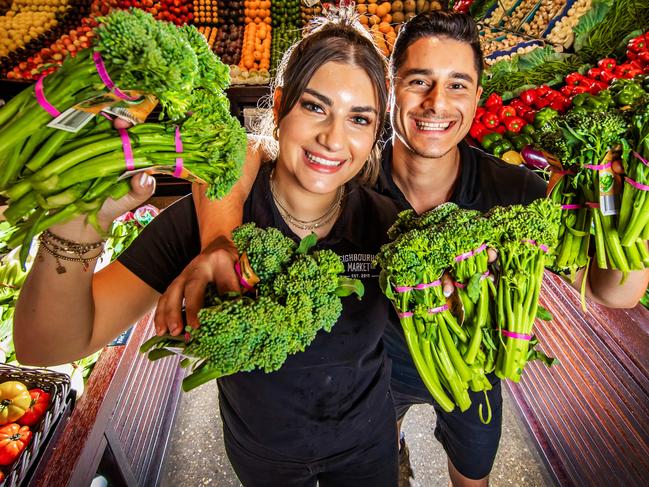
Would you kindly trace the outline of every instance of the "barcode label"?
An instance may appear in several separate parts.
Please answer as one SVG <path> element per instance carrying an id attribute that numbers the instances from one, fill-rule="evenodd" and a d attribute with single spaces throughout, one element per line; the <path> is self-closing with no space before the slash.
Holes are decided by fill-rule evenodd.
<path id="1" fill-rule="evenodd" d="M 600 205 L 600 210 L 603 216 L 609 216 L 618 214 L 618 210 L 616 204 L 616 199 L 614 195 L 601 195 L 599 203 Z"/>
<path id="2" fill-rule="evenodd" d="M 73 133 L 77 132 L 86 125 L 89 121 L 93 119 L 95 115 L 92 113 L 78 110 L 74 108 L 70 108 L 51 121 L 47 126 L 53 128 L 67 131 Z"/>

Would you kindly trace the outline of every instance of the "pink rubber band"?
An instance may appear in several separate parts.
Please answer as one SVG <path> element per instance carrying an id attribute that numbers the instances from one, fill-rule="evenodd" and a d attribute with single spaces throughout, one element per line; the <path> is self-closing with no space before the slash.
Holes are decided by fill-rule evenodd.
<path id="1" fill-rule="evenodd" d="M 178 126 L 176 126 L 175 131 L 175 149 L 177 153 L 183 153 L 183 146 L 180 131 Z M 183 168 L 183 157 L 177 157 L 175 161 L 176 163 L 175 169 L 173 174 L 177 179 L 181 176 Z"/>
<path id="2" fill-rule="evenodd" d="M 602 165 L 593 165 L 587 164 L 582 167 L 593 170 L 602 170 L 607 169 L 612 167 L 612 163 L 610 162 L 607 163 Z"/>
<path id="3" fill-rule="evenodd" d="M 487 278 L 491 275 L 489 270 L 486 271 L 486 272 L 481 275 L 480 280 L 483 280 Z"/>
<path id="4" fill-rule="evenodd" d="M 532 336 L 527 334 L 523 334 L 517 333 L 502 329 L 501 332 L 502 335 L 511 338 L 525 340 L 531 340 Z"/>
<path id="5" fill-rule="evenodd" d="M 445 311 L 449 309 L 449 306 L 446 304 L 443 305 L 435 308 L 430 308 L 427 310 L 429 314 L 436 314 Z"/>
<path id="6" fill-rule="evenodd" d="M 485 244 L 484 244 L 480 246 L 475 250 L 473 252 L 474 256 L 475 255 L 482 252 L 483 251 L 487 249 L 487 245 Z"/>
<path id="7" fill-rule="evenodd" d="M 122 92 L 117 88 L 112 80 L 109 75 L 106 68 L 101 55 L 97 50 L 93 54 L 93 60 L 95 64 L 98 74 L 100 78 L 107 88 L 117 96 L 122 99 L 132 101 L 138 99 L 138 97 L 132 97 Z"/>
<path id="8" fill-rule="evenodd" d="M 625 177 L 625 181 L 629 184 L 637 189 L 644 191 L 649 191 L 649 186 L 637 182 L 627 177 Z"/>
<path id="9" fill-rule="evenodd" d="M 600 204 L 597 202 L 586 202 L 585 205 L 586 206 L 590 208 L 591 208 L 595 209 L 600 208 Z"/>
<path id="10" fill-rule="evenodd" d="M 35 85 L 35 93 L 36 99 L 40 106 L 54 118 L 58 117 L 61 113 L 52 105 L 48 102 L 45 96 L 44 91 L 43 80 L 46 76 L 41 76 L 38 80 Z"/>
<path id="11" fill-rule="evenodd" d="M 454 281 L 453 283 L 454 287 L 462 289 L 466 288 L 466 285 L 462 283 Z"/>
<path id="12" fill-rule="evenodd" d="M 644 165 L 649 166 L 649 161 L 648 161 L 642 157 L 639 153 L 635 152 L 633 152 L 634 157 L 640 160 Z"/>
<path id="13" fill-rule="evenodd" d="M 566 205 L 562 205 L 561 208 L 563 210 L 574 210 L 581 209 L 582 207 L 582 205 L 576 204 L 568 204 Z"/>
<path id="14" fill-rule="evenodd" d="M 252 287 L 243 276 L 241 272 L 240 262 L 239 264 L 238 260 L 235 264 L 235 271 L 239 279 L 239 281 L 242 286 L 245 290 L 248 290 L 253 289 L 253 285 Z"/>
<path id="15" fill-rule="evenodd" d="M 396 286 L 394 289 L 396 292 L 401 293 L 412 291 L 414 289 L 413 287 L 405 286 Z"/>
<path id="16" fill-rule="evenodd" d="M 471 257 L 472 257 L 473 253 L 474 252 L 470 251 L 459 255 L 455 257 L 455 261 L 458 262 L 468 259 Z"/>
<path id="17" fill-rule="evenodd" d="M 549 252 L 549 249 L 545 244 L 539 243 L 534 240 L 523 239 L 522 242 L 537 246 L 545 253 Z"/>
<path id="18" fill-rule="evenodd" d="M 130 171 L 135 169 L 135 167 L 132 149 L 131 142 L 127 130 L 123 128 L 119 128 L 118 130 L 122 143 L 122 144 L 126 166 L 126 169 Z"/>
<path id="19" fill-rule="evenodd" d="M 426 289 L 431 287 L 435 287 L 441 285 L 441 280 L 437 280 L 432 282 L 419 284 L 414 287 L 414 289 L 421 290 Z"/>
<path id="20" fill-rule="evenodd" d="M 400 319 L 404 318 L 408 318 L 414 316 L 414 313 L 412 312 L 403 312 L 401 313 L 397 313 L 397 314 Z"/>

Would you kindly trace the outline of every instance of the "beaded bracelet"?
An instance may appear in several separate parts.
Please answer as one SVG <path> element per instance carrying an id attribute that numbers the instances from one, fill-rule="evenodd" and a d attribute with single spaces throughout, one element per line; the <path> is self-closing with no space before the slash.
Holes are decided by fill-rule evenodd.
<path id="1" fill-rule="evenodd" d="M 39 237 L 40 247 L 55 258 L 57 265 L 56 270 L 58 274 L 62 274 L 66 272 L 66 268 L 61 262 L 61 260 L 73 262 L 81 262 L 84 271 L 87 271 L 90 263 L 99 258 L 103 251 L 103 246 L 105 240 L 89 243 L 80 243 L 71 241 L 58 236 L 46 229 Z M 89 257 L 84 257 L 89 251 L 100 249 L 96 255 Z"/>

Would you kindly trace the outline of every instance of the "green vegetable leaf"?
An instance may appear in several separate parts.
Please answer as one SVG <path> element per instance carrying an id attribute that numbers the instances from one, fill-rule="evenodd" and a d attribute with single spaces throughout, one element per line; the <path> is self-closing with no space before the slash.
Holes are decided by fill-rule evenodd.
<path id="1" fill-rule="evenodd" d="M 575 40 L 573 44 L 575 51 L 581 50 L 589 34 L 604 18 L 610 9 L 613 2 L 609 0 L 602 0 L 600 1 L 594 2 L 590 10 L 580 18 L 578 23 L 574 28 Z"/>
<path id="2" fill-rule="evenodd" d="M 364 293 L 364 285 L 360 280 L 343 277 L 338 277 L 338 286 L 336 290 L 336 295 L 340 297 L 344 297 L 349 296 L 354 293 L 357 294 L 359 299 L 363 297 Z"/>
<path id="3" fill-rule="evenodd" d="M 540 305 L 538 305 L 536 316 L 539 319 L 545 321 L 551 321 L 553 318 L 553 316 L 547 309 Z"/>
<path id="4" fill-rule="evenodd" d="M 315 233 L 311 233 L 311 234 L 305 237 L 301 240 L 298 248 L 295 253 L 301 254 L 305 254 L 313 247 L 317 244 L 318 237 Z"/>
<path id="5" fill-rule="evenodd" d="M 476 304 L 480 296 L 481 282 L 481 277 L 482 277 L 480 273 L 476 273 L 471 277 L 467 286 L 467 292 L 470 299 Z"/>

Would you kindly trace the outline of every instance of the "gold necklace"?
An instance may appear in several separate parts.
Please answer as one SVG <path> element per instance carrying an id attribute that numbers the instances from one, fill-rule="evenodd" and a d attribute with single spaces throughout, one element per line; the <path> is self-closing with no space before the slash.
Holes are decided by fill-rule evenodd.
<path id="1" fill-rule="evenodd" d="M 323 226 L 330 222 L 338 213 L 342 205 L 342 202 L 345 190 L 344 186 L 340 187 L 337 192 L 337 197 L 330 207 L 326 210 L 324 214 L 317 218 L 312 220 L 302 220 L 290 214 L 289 212 L 282 203 L 276 192 L 274 180 L 274 169 L 270 176 L 270 187 L 271 193 L 281 215 L 287 222 L 300 229 L 305 230 L 314 230 Z"/>

